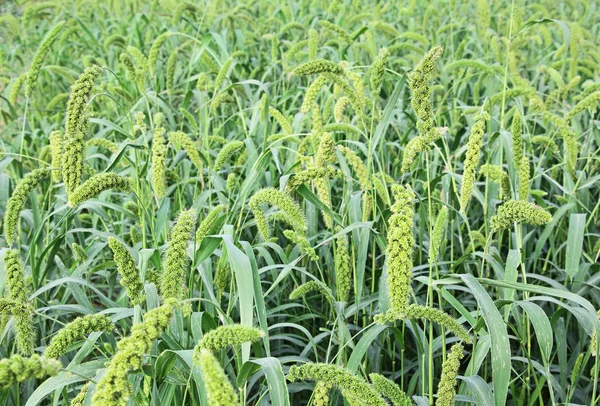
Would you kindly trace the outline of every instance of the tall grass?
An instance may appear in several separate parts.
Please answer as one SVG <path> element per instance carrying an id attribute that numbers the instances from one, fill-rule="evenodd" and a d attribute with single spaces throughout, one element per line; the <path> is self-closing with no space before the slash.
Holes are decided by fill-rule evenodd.
<path id="1" fill-rule="evenodd" d="M 242 405 L 599 405 L 600 323 L 600 132 L 598 127 L 600 94 L 599 3 L 591 1 L 563 2 L 472 1 L 388 2 L 375 0 L 178 2 L 173 0 L 80 0 L 73 2 L 4 1 L 0 6 L 0 342 L 0 404 L 15 405 Z"/>

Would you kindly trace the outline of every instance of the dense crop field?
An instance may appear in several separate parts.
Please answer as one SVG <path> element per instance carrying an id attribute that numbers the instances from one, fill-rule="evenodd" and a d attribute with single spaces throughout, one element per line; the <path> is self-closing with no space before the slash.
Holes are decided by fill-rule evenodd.
<path id="1" fill-rule="evenodd" d="M 594 0 L 525 1 L 230 0 L 184 3 L 173 0 L 120 0 L 2 1 L 0 7 L 0 405 L 276 405 L 495 405 L 600 405 L 600 266 L 600 4 Z"/>

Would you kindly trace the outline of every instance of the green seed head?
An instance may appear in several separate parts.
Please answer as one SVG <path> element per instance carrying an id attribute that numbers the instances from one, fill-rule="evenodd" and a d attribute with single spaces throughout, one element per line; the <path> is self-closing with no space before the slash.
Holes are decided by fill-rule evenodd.
<path id="1" fill-rule="evenodd" d="M 496 213 L 491 219 L 491 223 L 492 231 L 495 232 L 510 228 L 515 223 L 524 223 L 534 225 L 543 225 L 549 222 L 552 218 L 551 214 L 542 208 L 530 202 L 519 200 L 520 201 L 510 200 L 500 206 Z"/>
<path id="2" fill-rule="evenodd" d="M 484 112 L 475 118 L 476 120 L 472 128 L 467 145 L 467 150 L 464 164 L 463 177 L 460 200 L 461 211 L 464 212 L 471 199 L 475 181 L 476 171 L 483 142 L 483 138 L 485 131 L 486 121 L 490 119 L 488 112 Z"/>
<path id="3" fill-rule="evenodd" d="M 105 373 L 98 383 L 92 399 L 93 404 L 112 406 L 125 406 L 132 392 L 128 377 L 129 372 L 141 369 L 144 356 L 150 352 L 153 343 L 168 326 L 178 303 L 173 300 L 166 300 L 163 305 L 150 311 L 145 314 L 143 322 L 137 324 L 132 327 L 130 335 L 120 340 L 117 344 L 117 351 L 108 365 Z"/>
<path id="4" fill-rule="evenodd" d="M 14 355 L 9 358 L 4 358 L 0 360 L 0 387 L 5 389 L 34 377 L 40 379 L 49 376 L 54 376 L 62 369 L 62 365 L 59 361 L 34 354 L 27 358 L 18 355 Z"/>
<path id="5" fill-rule="evenodd" d="M 414 214 L 412 202 L 414 194 L 410 189 L 395 184 L 392 189 L 395 201 L 391 208 L 392 214 L 389 219 L 388 224 L 388 241 L 386 253 L 390 307 L 390 311 L 398 314 L 402 314 L 408 305 L 409 298 L 409 294 L 411 290 L 412 250 L 414 245 L 413 229 L 413 218 Z"/>
<path id="6" fill-rule="evenodd" d="M 211 351 L 203 349 L 195 353 L 194 362 L 199 365 L 201 370 L 205 388 L 206 389 L 209 406 L 237 405 L 239 401 L 237 394 L 229 381 L 223 369 Z"/>
<path id="7" fill-rule="evenodd" d="M 223 146 L 218 155 L 214 163 L 213 170 L 218 171 L 222 169 L 229 159 L 231 157 L 238 151 L 244 147 L 244 141 L 231 141 Z"/>
<path id="8" fill-rule="evenodd" d="M 48 358 L 57 358 L 66 353 L 72 345 L 80 341 L 85 340 L 88 335 L 93 332 L 99 332 L 104 331 L 109 332 L 113 330 L 114 326 L 110 318 L 104 315 L 88 315 L 86 316 L 77 318 L 63 327 L 52 339 L 46 349 L 44 355 Z"/>
<path id="9" fill-rule="evenodd" d="M 317 261 L 319 258 L 315 251 L 311 246 L 309 242 L 305 236 L 296 232 L 292 230 L 285 230 L 283 233 L 290 241 L 298 245 L 302 253 L 306 254 L 308 257 L 314 261 Z"/>
<path id="10" fill-rule="evenodd" d="M 247 342 L 253 342 L 257 341 L 263 337 L 264 333 L 260 330 L 256 328 L 237 324 L 232 324 L 230 325 L 220 326 L 215 329 L 210 331 L 204 335 L 195 348 L 195 356 L 204 349 L 213 351 L 217 351 L 231 347 L 240 345 Z"/>
<path id="11" fill-rule="evenodd" d="M 141 304 L 143 300 L 143 284 L 141 280 L 140 274 L 132 256 L 127 247 L 122 243 L 113 237 L 109 237 L 108 244 L 113 253 L 118 272 L 121 277 L 120 283 L 125 288 L 130 299 L 133 304 Z"/>
<path id="12" fill-rule="evenodd" d="M 95 197 L 102 192 L 111 189 L 114 191 L 129 192 L 131 189 L 131 183 L 130 179 L 119 175 L 113 172 L 104 172 L 106 173 L 97 174 L 93 176 L 84 183 L 75 189 L 69 197 L 69 204 L 71 207 L 75 207 L 90 199 Z"/>
<path id="13" fill-rule="evenodd" d="M 62 173 L 69 198 L 70 196 L 81 183 L 83 172 L 83 163 L 85 152 L 85 139 L 88 129 L 88 116 L 86 112 L 87 104 L 90 100 L 94 82 L 102 73 L 102 69 L 95 65 L 86 69 L 72 86 L 69 101 L 67 105 L 67 109 L 65 127 L 65 143 L 62 168 Z"/>
<path id="14" fill-rule="evenodd" d="M 171 232 L 171 238 L 169 247 L 166 254 L 166 261 L 161 283 L 161 292 L 163 299 L 178 299 L 182 297 L 182 286 L 186 272 L 189 260 L 187 252 L 187 248 L 191 239 L 193 238 L 196 218 L 196 213 L 194 209 L 191 209 L 181 212 Z"/>
<path id="15" fill-rule="evenodd" d="M 293 290 L 290 294 L 290 299 L 295 300 L 303 297 L 312 292 L 319 292 L 323 296 L 331 303 L 334 301 L 333 296 L 331 291 L 323 282 L 312 280 L 299 286 Z"/>
<path id="16" fill-rule="evenodd" d="M 17 236 L 19 216 L 25 202 L 32 190 L 38 186 L 42 180 L 46 178 L 50 175 L 51 171 L 50 169 L 43 168 L 41 169 L 36 169 L 25 176 L 18 184 L 14 190 L 6 205 L 6 212 L 4 216 L 4 232 L 6 241 L 9 246 L 16 242 L 15 237 Z"/>
<path id="17" fill-rule="evenodd" d="M 300 366 L 292 366 L 289 371 L 287 378 L 290 382 L 301 381 L 308 381 L 323 382 L 328 384 L 341 390 L 344 396 L 353 398 L 361 404 L 365 406 L 384 406 L 387 404 L 374 388 L 370 385 L 362 378 L 355 375 L 341 367 L 334 365 L 318 363 L 307 363 Z"/>
<path id="18" fill-rule="evenodd" d="M 386 64 L 389 57 L 389 50 L 386 48 L 382 48 L 379 53 L 376 59 L 371 68 L 370 79 L 371 83 L 371 91 L 373 95 L 378 95 L 380 91 L 386 67 Z"/>
<path id="19" fill-rule="evenodd" d="M 389 379 L 386 378 L 382 375 L 375 373 L 371 373 L 369 376 L 372 382 L 374 389 L 382 395 L 390 400 L 394 406 L 412 406 L 412 402 L 410 398 L 400 389 L 400 387 Z"/>
<path id="20" fill-rule="evenodd" d="M 293 76 L 305 76 L 315 74 L 323 73 L 325 72 L 330 73 L 336 76 L 344 76 L 344 69 L 339 65 L 333 62 L 321 59 L 317 59 L 305 63 L 299 66 L 291 72 Z"/>
<path id="21" fill-rule="evenodd" d="M 25 93 L 28 98 L 32 98 L 39 74 L 45 59 L 53 43 L 58 36 L 64 24 L 64 21 L 59 23 L 46 35 L 37 51 L 27 76 Z"/>
<path id="22" fill-rule="evenodd" d="M 456 380 L 460 366 L 460 361 L 463 357 L 463 346 L 459 343 L 453 346 L 442 366 L 442 372 L 438 388 L 438 397 L 436 401 L 436 406 L 452 406 L 455 404 L 456 386 Z"/>
<path id="23" fill-rule="evenodd" d="M 429 252 L 429 257 L 428 259 L 430 264 L 434 264 L 437 260 L 438 253 L 444 236 L 448 218 L 448 210 L 447 206 L 443 206 L 438 215 L 435 223 L 430 241 Z"/>
<path id="24" fill-rule="evenodd" d="M 304 234 L 307 228 L 304 216 L 298 204 L 288 195 L 274 188 L 265 188 L 255 193 L 250 199 L 249 206 L 255 217 L 258 229 L 261 235 L 265 241 L 269 239 L 270 233 L 267 218 L 261 208 L 261 204 L 268 204 L 277 207 L 286 214 L 286 219 L 295 231 L 299 233 Z"/>

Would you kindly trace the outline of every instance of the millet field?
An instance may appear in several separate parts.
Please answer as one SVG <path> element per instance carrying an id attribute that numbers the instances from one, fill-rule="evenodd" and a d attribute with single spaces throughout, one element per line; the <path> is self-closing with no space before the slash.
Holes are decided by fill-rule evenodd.
<path id="1" fill-rule="evenodd" d="M 600 82 L 600 2 L 596 0 L 430 0 L 212 0 L 184 2 L 173 0 L 0 0 L 0 405 L 29 406 L 453 406 L 600 406 Z"/>

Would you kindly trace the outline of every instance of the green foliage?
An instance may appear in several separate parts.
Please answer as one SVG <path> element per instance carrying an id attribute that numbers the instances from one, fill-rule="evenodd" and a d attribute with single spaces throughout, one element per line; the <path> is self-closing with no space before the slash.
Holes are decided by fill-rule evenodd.
<path id="1" fill-rule="evenodd" d="M 599 4 L 590 1 L 531 4 L 483 1 L 386 2 L 379 0 L 178 2 L 172 1 L 4 1 L 0 6 L 0 367 L 3 380 L 0 398 L 7 405 L 219 404 L 260 405 L 470 404 L 523 405 L 600 405 L 598 260 L 600 256 L 598 76 Z"/>

